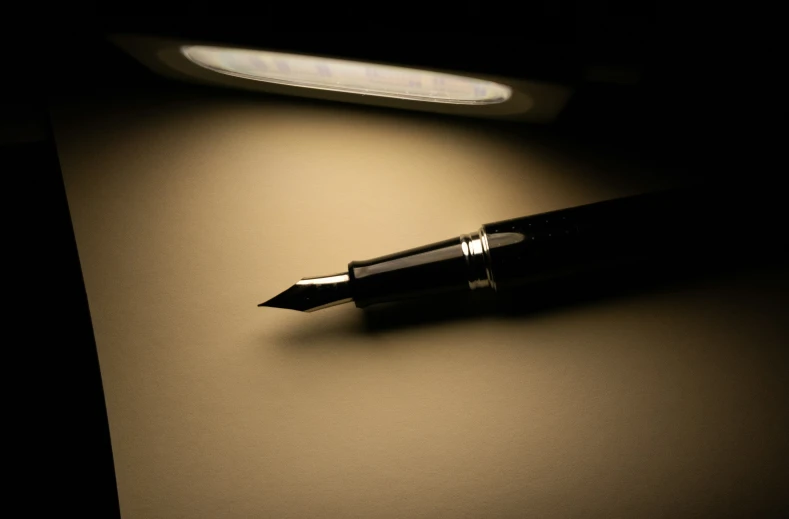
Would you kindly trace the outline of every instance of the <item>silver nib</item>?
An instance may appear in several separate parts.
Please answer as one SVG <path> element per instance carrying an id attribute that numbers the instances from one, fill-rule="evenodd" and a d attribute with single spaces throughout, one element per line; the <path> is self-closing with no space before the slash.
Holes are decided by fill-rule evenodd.
<path id="1" fill-rule="evenodd" d="M 346 272 L 329 276 L 310 278 L 304 278 L 288 289 L 271 299 L 257 306 L 262 307 L 271 307 L 296 310 L 306 312 L 310 312 L 352 301 L 350 286 L 350 277 Z"/>

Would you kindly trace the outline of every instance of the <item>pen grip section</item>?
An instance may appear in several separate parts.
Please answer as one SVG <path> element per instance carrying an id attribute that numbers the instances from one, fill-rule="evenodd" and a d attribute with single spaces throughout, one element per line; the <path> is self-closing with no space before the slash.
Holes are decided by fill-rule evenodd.
<path id="1" fill-rule="evenodd" d="M 469 289 L 467 258 L 468 252 L 464 253 L 463 243 L 460 237 L 389 255 L 363 261 L 354 261 L 349 264 L 349 272 L 351 288 L 356 306 L 361 308 L 372 304 L 399 300 L 452 291 Z"/>

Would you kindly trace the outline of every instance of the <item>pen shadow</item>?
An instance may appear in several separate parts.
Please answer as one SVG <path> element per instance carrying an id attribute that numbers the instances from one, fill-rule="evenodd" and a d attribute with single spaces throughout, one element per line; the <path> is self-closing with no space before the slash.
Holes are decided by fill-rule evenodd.
<path id="1" fill-rule="evenodd" d="M 427 327 L 442 326 L 461 321 L 488 319 L 527 319 L 605 303 L 609 303 L 647 295 L 682 291 L 703 285 L 722 283 L 743 275 L 787 266 L 786 257 L 762 257 L 751 260 L 721 263 L 715 266 L 701 265 L 690 266 L 644 265 L 613 269 L 528 285 L 521 290 L 497 293 L 491 290 L 481 290 L 441 295 L 386 304 L 375 305 L 362 310 L 347 307 L 342 314 L 319 325 L 297 329 L 288 334 L 287 343 L 292 346 L 309 348 L 324 343 L 327 337 L 374 336 Z"/>
<path id="2" fill-rule="evenodd" d="M 592 274 L 578 275 L 528 285 L 520 290 L 494 292 L 489 290 L 466 293 L 462 296 L 451 295 L 370 307 L 363 312 L 363 332 L 372 334 L 405 328 L 434 325 L 439 323 L 481 318 L 522 319 L 567 311 L 576 308 L 656 293 L 662 293 L 683 290 L 703 281 L 735 274 L 735 269 L 713 271 L 673 272 L 665 270 L 644 275 L 642 270 L 631 268 L 596 272 Z"/>

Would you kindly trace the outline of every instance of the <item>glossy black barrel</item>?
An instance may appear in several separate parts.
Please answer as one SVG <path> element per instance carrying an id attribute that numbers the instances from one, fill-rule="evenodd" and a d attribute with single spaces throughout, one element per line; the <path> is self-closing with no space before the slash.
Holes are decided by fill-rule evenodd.
<path id="1" fill-rule="evenodd" d="M 697 190 L 682 190 L 647 194 L 612 200 L 505 221 L 488 224 L 483 227 L 490 243 L 489 263 L 496 289 L 503 290 L 515 286 L 625 265 L 640 264 L 646 269 L 654 269 L 666 265 L 710 259 L 713 254 L 726 254 L 727 242 L 735 245 L 737 237 L 729 233 L 736 223 L 725 209 L 726 200 Z M 518 240 L 509 239 L 503 246 L 496 246 L 500 235 L 518 235 Z"/>

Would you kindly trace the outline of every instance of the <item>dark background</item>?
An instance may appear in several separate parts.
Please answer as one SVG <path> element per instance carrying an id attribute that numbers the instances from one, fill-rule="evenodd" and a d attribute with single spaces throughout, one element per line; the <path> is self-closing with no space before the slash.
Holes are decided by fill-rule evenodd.
<path id="1" fill-rule="evenodd" d="M 6 275 L 11 279 L 6 337 L 12 418 L 6 421 L 11 437 L 12 473 L 30 516 L 44 508 L 91 517 L 119 517 L 107 418 L 91 321 L 49 117 L 49 105 L 61 98 L 79 99 L 123 91 L 209 88 L 183 85 L 157 77 L 105 40 L 108 33 L 145 33 L 267 48 L 557 82 L 573 87 L 576 93 L 556 123 L 537 129 L 574 145 L 609 149 L 669 168 L 674 162 L 688 164 L 702 177 L 725 177 L 746 167 L 754 185 L 779 184 L 786 168 L 778 153 L 784 140 L 785 90 L 778 80 L 782 65 L 767 13 L 755 21 L 735 14 L 725 20 L 717 14 L 664 13 L 646 3 L 598 2 L 584 8 L 553 3 L 536 4 L 528 18 L 519 21 L 492 11 L 496 5 L 462 4 L 455 9 L 419 6 L 422 22 L 419 33 L 374 28 L 391 20 L 386 12 L 354 25 L 357 31 L 340 33 L 310 32 L 300 28 L 302 13 L 268 10 L 266 15 L 234 18 L 81 17 L 73 20 L 21 21 L 3 34 L 4 67 L 0 98 L 0 169 L 5 180 Z M 333 17 L 371 15 L 370 7 L 345 6 L 331 9 Z M 294 27 L 302 32 L 271 32 L 268 28 Z M 325 13 L 311 11 L 312 16 L 329 26 Z M 42 308 L 48 319 L 41 323 Z"/>

